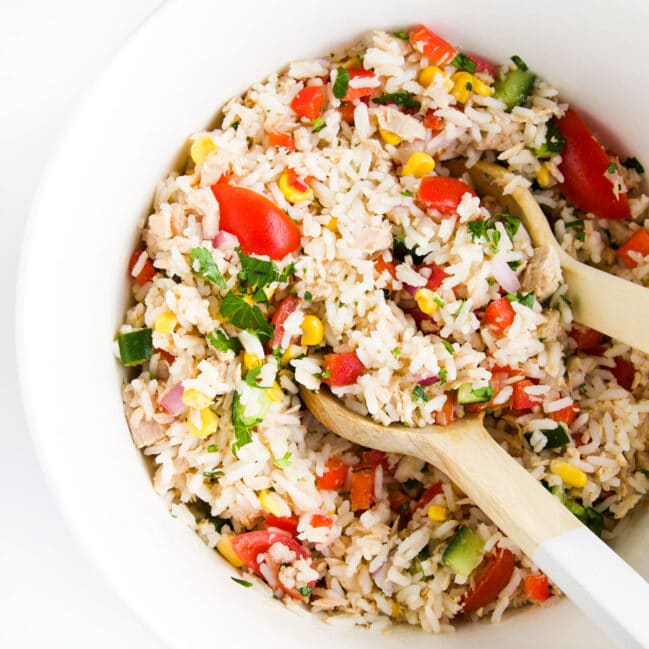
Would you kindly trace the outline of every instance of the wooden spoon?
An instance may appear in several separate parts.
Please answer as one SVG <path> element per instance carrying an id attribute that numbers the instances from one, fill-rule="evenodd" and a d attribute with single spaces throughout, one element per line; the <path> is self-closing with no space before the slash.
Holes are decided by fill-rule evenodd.
<path id="1" fill-rule="evenodd" d="M 646 328 L 649 321 L 649 292 L 645 287 L 579 262 L 560 247 L 553 234 L 546 217 L 531 193 L 523 187 L 517 187 L 511 194 L 503 195 L 501 190 L 512 178 L 512 174 L 496 164 L 480 162 L 466 169 L 479 193 L 498 196 L 511 213 L 521 219 L 535 246 L 546 246 L 556 253 L 568 288 L 567 296 L 571 303 L 574 320 L 649 354 L 649 336 Z M 450 165 L 453 170 L 457 170 L 457 163 Z"/>
<path id="2" fill-rule="evenodd" d="M 342 437 L 362 446 L 421 458 L 440 469 L 463 490 L 524 553 L 579 607 L 621 647 L 628 649 L 649 648 L 649 628 L 644 614 L 649 602 L 649 585 L 604 543 L 593 534 L 496 442 L 483 426 L 482 417 L 465 417 L 445 427 L 433 425 L 417 428 L 394 425 L 385 427 L 344 407 L 343 403 L 324 388 L 316 394 L 302 387 L 300 393 L 305 405 L 322 424 Z"/>

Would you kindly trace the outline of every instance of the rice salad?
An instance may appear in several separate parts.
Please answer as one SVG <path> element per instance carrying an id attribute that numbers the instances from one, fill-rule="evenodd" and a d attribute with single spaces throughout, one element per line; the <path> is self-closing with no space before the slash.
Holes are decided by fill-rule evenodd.
<path id="1" fill-rule="evenodd" d="M 485 424 L 496 440 L 596 534 L 610 540 L 649 489 L 647 356 L 573 322 L 560 267 L 546 249 L 534 247 L 523 225 L 492 197 L 476 195 L 467 174 L 453 178 L 446 162 L 461 157 L 468 168 L 481 159 L 499 163 L 510 172 L 505 193 L 520 185 L 530 188 L 546 213 L 562 246 L 578 259 L 643 284 L 649 274 L 649 235 L 644 225 L 649 198 L 640 191 L 643 167 L 635 157 L 622 161 L 599 144 L 581 118 L 518 55 L 498 67 L 476 54 L 460 51 L 422 25 L 396 33 L 375 31 L 344 51 L 292 64 L 224 104 L 217 128 L 190 137 L 186 170 L 161 180 L 129 270 L 133 299 L 115 340 L 115 354 L 129 370 L 122 394 L 133 442 L 151 461 L 153 485 L 172 511 L 241 572 L 240 585 L 258 582 L 291 607 L 306 607 L 330 621 L 381 628 L 392 621 L 416 625 L 429 632 L 452 630 L 454 620 L 484 617 L 498 622 L 506 608 L 546 601 L 560 592 L 442 472 L 418 459 L 360 448 L 324 429 L 301 405 L 298 389 L 327 387 L 350 408 L 386 424 L 445 424 L 470 412 L 486 412 Z"/>

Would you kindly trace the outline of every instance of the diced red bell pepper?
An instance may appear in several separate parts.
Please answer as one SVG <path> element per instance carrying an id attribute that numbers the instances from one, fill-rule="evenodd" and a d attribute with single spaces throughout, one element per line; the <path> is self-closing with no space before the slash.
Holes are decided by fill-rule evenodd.
<path id="1" fill-rule="evenodd" d="M 387 455 L 384 451 L 373 450 L 366 450 L 361 453 L 362 463 L 371 466 L 376 466 L 381 465 L 385 472 L 388 470 L 388 462 Z"/>
<path id="2" fill-rule="evenodd" d="M 333 353 L 324 355 L 323 368 L 323 382 L 332 387 L 351 385 L 356 382 L 363 372 L 365 368 L 355 352 L 347 353 Z"/>
<path id="3" fill-rule="evenodd" d="M 491 77 L 495 78 L 497 73 L 497 67 L 494 63 L 487 59 L 481 56 L 471 52 L 464 52 L 476 63 L 476 73 L 488 73 Z"/>
<path id="4" fill-rule="evenodd" d="M 615 196 L 613 184 L 606 175 L 610 161 L 606 152 L 576 111 L 569 108 L 561 119 L 557 120 L 557 125 L 566 142 L 561 154 L 562 160 L 559 169 L 565 178 L 560 187 L 564 195 L 579 208 L 602 218 L 611 219 L 624 219 L 630 217 L 630 206 L 625 192 Z"/>
<path id="5" fill-rule="evenodd" d="M 297 536 L 298 520 L 297 516 L 293 515 L 289 517 L 280 517 L 270 514 L 265 517 L 264 523 L 268 527 L 274 527 L 285 531 L 293 536 Z"/>
<path id="6" fill-rule="evenodd" d="M 410 32 L 409 36 L 410 42 L 414 48 L 421 52 L 428 58 L 431 63 L 440 66 L 447 64 L 456 56 L 457 52 L 453 46 L 426 27 L 422 25 L 416 25 Z"/>
<path id="7" fill-rule="evenodd" d="M 393 279 L 396 278 L 396 267 L 394 263 L 390 261 L 386 261 L 382 258 L 384 257 L 380 257 L 374 262 L 374 266 L 378 274 L 380 274 L 384 271 L 386 271 L 391 275 Z"/>
<path id="8" fill-rule="evenodd" d="M 433 110 L 429 109 L 426 113 L 423 122 L 424 127 L 434 132 L 442 131 L 444 124 L 444 119 L 436 115 Z"/>
<path id="9" fill-rule="evenodd" d="M 367 465 L 360 464 L 353 467 L 351 478 L 351 491 L 350 493 L 351 507 L 354 512 L 368 509 L 375 503 L 375 491 L 374 491 L 376 467 Z"/>
<path id="10" fill-rule="evenodd" d="M 643 257 L 649 256 L 649 233 L 643 228 L 641 228 L 632 235 L 617 251 L 618 257 L 630 268 L 634 268 L 639 264 L 629 253 L 633 252 L 638 253 Z"/>
<path id="11" fill-rule="evenodd" d="M 304 179 L 296 173 L 294 169 L 288 168 L 286 171 L 289 185 L 295 189 L 301 192 L 305 192 L 309 189 L 309 185 L 307 184 L 306 179 Z"/>
<path id="12" fill-rule="evenodd" d="M 625 389 L 630 391 L 634 382 L 635 374 L 635 366 L 629 361 L 621 357 L 614 357 L 615 366 L 609 369 L 616 379 L 619 385 Z"/>
<path id="13" fill-rule="evenodd" d="M 442 481 L 437 481 L 426 489 L 419 498 L 414 506 L 413 511 L 417 511 L 418 510 L 429 505 L 433 498 L 442 492 Z"/>
<path id="14" fill-rule="evenodd" d="M 437 425 L 444 426 L 451 424 L 455 419 L 455 413 L 456 397 L 454 393 L 448 392 L 446 394 L 446 400 L 440 411 L 436 411 L 434 414 L 435 418 L 435 422 Z"/>
<path id="15" fill-rule="evenodd" d="M 301 302 L 300 299 L 294 296 L 287 296 L 280 304 L 270 320 L 274 327 L 274 334 L 271 347 L 276 348 L 280 346 L 284 333 L 284 323 L 290 314 L 294 312 L 299 306 Z"/>
<path id="16" fill-rule="evenodd" d="M 573 327 L 569 334 L 570 337 L 574 339 L 578 350 L 584 352 L 593 354 L 602 352 L 603 350 L 602 344 L 604 340 L 604 335 L 596 330 L 584 327 Z"/>
<path id="17" fill-rule="evenodd" d="M 354 118 L 355 104 L 351 102 L 342 102 L 339 108 L 339 111 L 341 115 L 341 119 L 350 125 L 354 125 Z"/>
<path id="18" fill-rule="evenodd" d="M 443 215 L 451 215 L 455 213 L 464 195 L 468 193 L 472 196 L 476 196 L 475 192 L 464 182 L 453 177 L 437 176 L 425 176 L 421 181 L 418 192 L 418 197 L 420 201 L 425 207 L 439 211 Z"/>
<path id="19" fill-rule="evenodd" d="M 301 235 L 298 227 L 285 212 L 266 197 L 248 188 L 218 183 L 210 187 L 220 207 L 220 229 L 235 235 L 238 239 L 245 254 L 264 254 L 274 259 L 279 260 L 300 247 Z"/>
<path id="20" fill-rule="evenodd" d="M 271 131 L 268 134 L 269 146 L 283 147 L 291 151 L 295 151 L 294 137 L 290 133 Z"/>
<path id="21" fill-rule="evenodd" d="M 576 418 L 579 409 L 577 405 L 573 403 L 573 404 L 559 410 L 549 413 L 548 412 L 548 417 L 555 421 L 565 423 L 569 427 L 573 424 Z"/>
<path id="22" fill-rule="evenodd" d="M 416 270 L 429 269 L 430 274 L 427 280 L 426 287 L 427 288 L 434 291 L 439 288 L 444 280 L 448 277 L 450 277 L 441 266 L 432 263 L 418 266 Z"/>
<path id="23" fill-rule="evenodd" d="M 169 364 L 171 365 L 176 359 L 174 355 L 170 353 L 165 350 L 158 348 L 154 348 L 154 352 L 158 353 L 161 359 L 165 361 Z"/>
<path id="24" fill-rule="evenodd" d="M 548 577 L 545 575 L 530 575 L 524 579 L 524 584 L 525 596 L 530 600 L 536 602 L 542 602 L 548 599 L 550 595 Z"/>
<path id="25" fill-rule="evenodd" d="M 150 258 L 147 256 L 142 268 L 134 278 L 139 285 L 144 285 L 155 276 L 156 271 Z M 146 255 L 146 251 L 140 249 L 134 252 L 129 262 L 128 269 L 129 274 L 131 274 L 134 268 L 140 259 L 142 254 Z"/>
<path id="26" fill-rule="evenodd" d="M 462 612 L 467 613 L 473 612 L 493 601 L 508 583 L 512 576 L 515 565 L 515 555 L 508 549 L 497 547 L 488 562 L 477 578 L 474 587 L 467 593 L 462 605 Z"/>
<path id="27" fill-rule="evenodd" d="M 523 379 L 513 384 L 512 408 L 516 410 L 525 410 L 530 409 L 537 405 L 541 402 L 541 397 L 537 395 L 531 395 L 526 392 L 526 388 L 535 385 L 533 381 L 529 379 Z"/>
<path id="28" fill-rule="evenodd" d="M 348 470 L 348 466 L 341 457 L 337 455 L 332 455 L 327 461 L 325 465 L 326 469 L 323 475 L 317 478 L 316 485 L 318 489 L 328 490 L 339 489 L 344 486 L 346 479 Z"/>
<path id="29" fill-rule="evenodd" d="M 323 86 L 307 86 L 298 92 L 293 99 L 291 103 L 291 107 L 295 113 L 302 117 L 312 120 L 316 119 L 319 115 L 325 103 L 325 91 Z"/>
<path id="30" fill-rule="evenodd" d="M 513 323 L 515 316 L 515 312 L 509 300 L 505 296 L 491 302 L 485 310 L 483 318 L 484 323 L 488 325 L 497 335 L 502 335 L 509 326 Z"/>
<path id="31" fill-rule="evenodd" d="M 316 513 L 311 516 L 310 523 L 312 527 L 326 527 L 331 528 L 333 524 L 333 519 L 329 516 L 324 515 Z"/>
<path id="32" fill-rule="evenodd" d="M 371 79 L 375 77 L 375 73 L 370 70 L 366 70 L 363 68 L 349 68 L 348 71 L 350 76 L 349 79 L 350 83 L 347 92 L 343 98 L 343 101 L 350 102 L 361 98 L 370 96 L 375 88 L 372 87 L 351 87 L 351 80 L 364 78 Z"/>

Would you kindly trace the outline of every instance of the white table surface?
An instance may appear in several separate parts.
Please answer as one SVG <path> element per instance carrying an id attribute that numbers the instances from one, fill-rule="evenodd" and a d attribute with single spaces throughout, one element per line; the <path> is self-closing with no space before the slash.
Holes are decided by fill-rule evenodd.
<path id="1" fill-rule="evenodd" d="M 11 649 L 46 647 L 53 649 L 136 647 L 140 649 L 161 649 L 164 645 L 132 612 L 109 586 L 69 530 L 40 470 L 22 413 L 16 375 L 14 340 L 15 285 L 21 241 L 31 198 L 59 132 L 70 117 L 79 98 L 127 36 L 161 3 L 157 0 L 0 0 L 0 264 L 0 410 L 3 414 L 0 437 L 0 647 Z M 44 385 L 47 390 L 48 370 L 44 369 Z M 44 323 L 57 314 L 45 314 Z"/>

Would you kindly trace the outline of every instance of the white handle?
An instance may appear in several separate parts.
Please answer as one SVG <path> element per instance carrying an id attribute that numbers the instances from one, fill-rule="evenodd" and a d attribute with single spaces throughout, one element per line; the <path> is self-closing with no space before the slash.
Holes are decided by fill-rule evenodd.
<path id="1" fill-rule="evenodd" d="M 624 649 L 649 649 L 649 621 L 646 616 L 649 609 L 649 585 L 625 562 L 612 550 L 585 527 L 580 527 L 548 540 L 538 547 L 531 558 L 540 567 L 591 620 L 601 627 L 618 646 Z"/>

